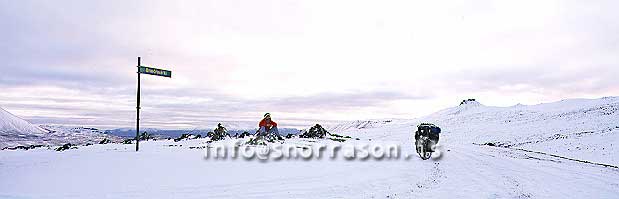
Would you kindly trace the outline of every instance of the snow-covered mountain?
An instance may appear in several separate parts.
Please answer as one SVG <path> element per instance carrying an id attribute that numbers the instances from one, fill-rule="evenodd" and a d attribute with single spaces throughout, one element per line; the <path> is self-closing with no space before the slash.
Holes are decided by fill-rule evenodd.
<path id="1" fill-rule="evenodd" d="M 521 140 L 536 135 L 553 134 L 562 134 L 578 132 L 600 132 L 615 129 L 619 124 L 619 97 L 606 97 L 598 99 L 573 99 L 535 105 L 519 105 L 508 107 L 498 107 L 486 106 L 479 103 L 469 104 L 462 104 L 456 107 L 448 108 L 419 119 L 430 122 L 446 127 L 447 133 L 454 132 L 466 134 L 462 141 L 467 142 L 471 141 L 476 142 L 505 139 L 514 140 Z"/>
<path id="2" fill-rule="evenodd" d="M 517 105 L 509 107 L 498 107 L 486 106 L 477 102 L 465 104 L 443 110 L 417 120 L 419 122 L 432 122 L 444 129 L 443 137 L 459 144 L 468 144 L 472 143 L 481 144 L 491 143 L 506 147 L 513 147 L 594 161 L 619 164 L 619 147 L 610 141 L 619 141 L 619 97 L 605 97 L 598 99 L 571 99 L 535 105 Z"/>
<path id="3" fill-rule="evenodd" d="M 41 128 L 26 121 L 12 114 L 5 110 L 0 107 L 0 149 L 1 149 L 14 143 L 28 143 L 32 140 L 37 140 L 45 135 L 47 132 Z"/>
<path id="4" fill-rule="evenodd" d="M 0 109 L 0 149 L 7 147 L 38 145 L 46 146 L 47 145 L 60 145 L 68 143 L 75 144 L 97 143 L 105 138 L 107 138 L 113 141 L 119 141 L 120 139 L 114 136 L 103 134 L 103 132 L 95 128 L 75 127 L 69 127 L 46 125 L 37 126 L 26 121 L 16 116 L 1 108 Z"/>
<path id="5" fill-rule="evenodd" d="M 150 134 L 163 138 L 176 138 L 184 134 L 199 134 L 203 136 L 208 134 L 206 133 L 211 132 L 216 128 L 198 129 L 174 130 L 170 130 L 151 128 L 146 129 L 140 129 L 140 132 L 147 132 Z M 135 137 L 135 129 L 129 128 L 120 128 L 118 129 L 105 130 L 104 133 L 121 137 L 127 138 L 131 138 Z M 233 136 L 247 132 L 254 134 L 257 130 L 257 128 L 241 128 L 234 126 L 230 126 L 223 124 L 227 129 L 229 134 Z M 278 129 L 281 135 L 294 134 L 299 134 L 300 130 L 293 128 L 282 128 L 284 127 Z"/>
<path id="6" fill-rule="evenodd" d="M 328 131 L 339 132 L 350 130 L 359 129 L 366 129 L 379 127 L 394 121 L 391 119 L 387 119 L 383 120 L 361 120 L 342 122 L 337 124 L 325 126 Z"/>
<path id="7" fill-rule="evenodd" d="M 45 131 L 37 126 L 30 123 L 12 114 L 0 107 L 0 132 L 3 135 L 11 134 L 20 135 L 41 135 L 45 133 Z"/>

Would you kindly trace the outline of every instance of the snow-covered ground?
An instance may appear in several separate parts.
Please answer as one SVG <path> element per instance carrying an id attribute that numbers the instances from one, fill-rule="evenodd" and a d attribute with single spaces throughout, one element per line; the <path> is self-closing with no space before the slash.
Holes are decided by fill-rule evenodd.
<path id="1" fill-rule="evenodd" d="M 86 146 L 61 152 L 44 149 L 8 151 L 0 151 L 0 198 L 617 198 L 619 194 L 619 169 L 612 167 L 619 165 L 619 152 L 616 144 L 619 140 L 619 98 L 610 97 L 592 100 L 582 99 L 530 106 L 519 105 L 511 107 L 488 107 L 473 101 L 414 120 L 383 120 L 350 122 L 330 127 L 331 132 L 354 137 L 343 143 L 328 140 L 288 139 L 283 144 L 313 145 L 318 144 L 338 145 L 387 144 L 400 144 L 403 154 L 413 154 L 413 131 L 419 122 L 433 122 L 442 128 L 440 157 L 424 161 L 415 156 L 393 160 L 347 160 L 343 158 L 329 159 L 263 161 L 205 159 L 203 150 L 195 147 L 208 146 L 207 138 L 177 142 L 166 140 L 142 142 L 140 152 L 136 152 L 133 145 L 114 144 Z M 610 167 L 581 162 L 607 163 Z M 489 143 L 499 147 L 484 145 Z"/>

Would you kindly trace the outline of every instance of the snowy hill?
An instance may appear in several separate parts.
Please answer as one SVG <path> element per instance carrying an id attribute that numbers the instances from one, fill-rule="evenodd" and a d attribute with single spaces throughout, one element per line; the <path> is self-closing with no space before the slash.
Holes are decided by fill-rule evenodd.
<path id="1" fill-rule="evenodd" d="M 24 135 L 28 134 L 35 135 L 41 135 L 45 133 L 44 130 L 8 112 L 0 107 L 0 131 L 3 135 L 10 134 L 20 134 Z"/>
<path id="2" fill-rule="evenodd" d="M 12 114 L 1 108 L 0 109 L 0 149 L 13 144 L 14 143 L 27 143 L 31 140 L 36 140 L 44 136 L 47 132 L 39 127 L 32 124 Z"/>
<path id="3" fill-rule="evenodd" d="M 492 107 L 479 104 L 472 106 L 466 104 L 446 109 L 419 119 L 425 121 L 433 122 L 441 126 L 447 127 L 447 132 L 457 132 L 463 134 L 469 133 L 462 141 L 467 142 L 473 141 L 477 142 L 500 139 L 522 139 L 535 135 L 548 134 L 552 135 L 557 134 L 588 131 L 597 132 L 608 130 L 619 126 L 619 97 L 607 97 L 599 99 L 583 99 L 563 100 L 558 102 L 535 105 L 520 105 L 509 107 Z"/>
<path id="4" fill-rule="evenodd" d="M 32 124 L 16 116 L 1 108 L 0 109 L 0 149 L 7 147 L 38 145 L 50 145 L 54 146 L 68 143 L 77 144 L 96 143 L 106 138 L 115 141 L 120 141 L 120 139 L 114 136 L 103 134 L 103 132 L 93 128 L 75 127 L 68 127 L 44 125 L 38 126 Z"/>
<path id="5" fill-rule="evenodd" d="M 380 127 L 393 121 L 392 119 L 386 119 L 384 120 L 360 120 L 345 122 L 339 123 L 334 125 L 330 125 L 326 127 L 328 131 L 339 132 L 352 130 L 359 129 L 367 129 Z"/>
<path id="6" fill-rule="evenodd" d="M 619 97 L 607 97 L 598 99 L 578 99 L 562 100 L 557 102 L 534 105 L 519 105 L 508 107 L 492 107 L 479 104 L 463 104 L 459 106 L 446 109 L 419 120 L 433 122 L 445 129 L 444 135 L 451 141 L 458 142 L 462 144 L 473 143 L 481 144 L 492 143 L 507 147 L 516 147 L 529 150 L 533 149 L 544 152 L 584 159 L 619 164 L 619 147 L 610 143 L 610 140 L 619 141 Z"/>
<path id="7" fill-rule="evenodd" d="M 282 144 L 293 144 L 300 148 L 322 144 L 327 145 L 362 146 L 366 144 L 383 145 L 396 144 L 400 146 L 403 158 L 386 160 L 379 159 L 353 160 L 341 158 L 319 158 L 304 160 L 214 160 L 204 158 L 204 150 L 219 143 L 234 143 L 240 140 L 227 140 L 211 143 L 206 139 L 185 140 L 178 142 L 167 140 L 140 142 L 140 152 L 135 152 L 134 145 L 113 144 L 88 146 L 62 152 L 48 150 L 0 151 L 0 179 L 13 179 L 0 181 L 0 197 L 13 198 L 247 198 L 616 198 L 619 193 L 619 126 L 619 97 L 609 97 L 598 99 L 575 99 L 536 105 L 519 105 L 508 107 L 486 106 L 477 101 L 466 101 L 458 106 L 439 111 L 426 117 L 410 120 L 376 120 L 347 122 L 329 127 L 330 132 L 359 139 L 349 139 L 342 143 L 325 139 L 294 138 L 285 140 Z M 433 159 L 423 161 L 414 153 L 413 132 L 419 122 L 433 122 L 442 128 L 439 151 Z M 61 183 L 50 183 L 46 179 L 66 179 Z"/>

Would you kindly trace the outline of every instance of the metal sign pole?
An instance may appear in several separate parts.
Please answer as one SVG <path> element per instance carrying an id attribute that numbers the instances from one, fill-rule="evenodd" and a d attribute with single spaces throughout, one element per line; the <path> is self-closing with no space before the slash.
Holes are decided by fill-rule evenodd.
<path id="1" fill-rule="evenodd" d="M 141 57 L 138 57 L 138 64 L 137 69 L 138 67 L 137 78 L 137 104 L 136 109 L 137 115 L 136 113 L 137 118 L 136 123 L 136 153 L 139 149 L 139 127 L 140 119 L 139 115 L 140 111 L 140 73 L 139 69 L 141 65 Z"/>
<path id="2" fill-rule="evenodd" d="M 149 75 L 161 76 L 171 78 L 172 74 L 172 71 L 168 70 L 160 69 L 152 67 L 141 66 L 141 57 L 138 57 L 138 63 L 137 70 L 138 68 L 137 74 L 138 72 L 137 81 L 137 91 L 136 122 L 136 138 L 135 136 L 136 144 L 136 152 L 139 151 L 139 141 L 140 137 L 139 130 L 140 116 L 139 118 L 140 110 L 140 77 L 141 73 L 143 73 Z"/>

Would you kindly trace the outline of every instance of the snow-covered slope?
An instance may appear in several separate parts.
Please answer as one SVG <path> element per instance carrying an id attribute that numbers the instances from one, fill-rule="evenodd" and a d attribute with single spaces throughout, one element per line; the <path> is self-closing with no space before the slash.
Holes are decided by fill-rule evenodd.
<path id="1" fill-rule="evenodd" d="M 492 143 L 507 147 L 516 147 L 526 149 L 535 149 L 539 151 L 548 152 L 558 155 L 582 157 L 592 161 L 619 163 L 619 157 L 617 157 L 618 147 L 607 141 L 612 140 L 619 141 L 617 131 L 619 131 L 619 97 L 607 97 L 598 99 L 577 99 L 563 100 L 558 102 L 535 105 L 519 105 L 508 107 L 495 107 L 485 106 L 478 103 L 470 104 L 463 104 L 459 106 L 443 110 L 419 120 L 436 123 L 444 129 L 444 137 L 454 142 L 458 142 L 462 144 L 475 143 L 481 144 Z"/>
<path id="2" fill-rule="evenodd" d="M 0 149 L 10 145 L 10 143 L 15 142 L 27 142 L 30 140 L 36 140 L 41 137 L 45 135 L 47 132 L 39 127 L 32 124 L 12 114 L 5 110 L 0 107 Z"/>
<path id="3" fill-rule="evenodd" d="M 0 132 L 4 134 L 28 134 L 41 135 L 45 133 L 45 131 L 38 127 L 8 112 L 0 107 Z"/>
<path id="4" fill-rule="evenodd" d="M 288 139 L 283 144 L 299 144 L 305 146 L 320 144 L 332 145 L 397 144 L 406 158 L 391 160 L 372 159 L 354 160 L 324 158 L 307 160 L 274 160 L 263 162 L 256 160 L 223 160 L 205 159 L 199 147 L 211 146 L 203 139 L 189 140 L 178 142 L 167 140 L 141 142 L 139 152 L 134 152 L 134 145 L 113 144 L 88 146 L 62 152 L 41 149 L 25 151 L 0 151 L 0 198 L 616 198 L 619 194 L 619 169 L 613 166 L 619 165 L 619 149 L 616 145 L 619 141 L 619 97 L 597 99 L 577 99 L 530 106 L 492 107 L 476 102 L 468 102 L 419 119 L 407 120 L 349 122 L 331 127 L 331 132 L 356 138 L 341 143 L 328 140 Z M 412 139 L 415 126 L 421 122 L 434 122 L 443 129 L 440 140 L 440 157 L 424 161 L 415 156 Z M 42 179 L 63 179 L 61 184 Z M 605 163 L 612 166 L 595 165 L 589 162 Z M 489 142 L 496 146 L 483 145 Z"/>
<path id="5" fill-rule="evenodd" d="M 113 141 L 120 141 L 120 139 L 114 136 L 103 134 L 103 132 L 93 128 L 75 127 L 69 127 L 45 125 L 37 126 L 30 123 L 0 108 L 0 149 L 7 147 L 38 145 L 46 146 L 47 145 L 60 145 L 68 143 L 75 144 L 97 143 L 105 138 L 107 138 Z"/>
<path id="6" fill-rule="evenodd" d="M 386 119 L 382 120 L 360 120 L 344 122 L 332 125 L 327 125 L 326 129 L 333 132 L 338 132 L 354 130 L 359 129 L 367 129 L 380 127 L 386 124 L 390 123 L 394 121 L 393 119 Z"/>
<path id="7" fill-rule="evenodd" d="M 64 144 L 69 143 L 78 145 L 85 144 L 95 144 L 106 138 L 113 142 L 119 142 L 123 140 L 123 139 L 117 136 L 106 134 L 105 131 L 96 128 L 82 127 L 71 127 L 55 125 L 41 125 L 39 126 L 49 132 L 46 136 L 46 140 L 54 140 L 58 144 Z"/>

